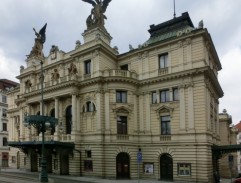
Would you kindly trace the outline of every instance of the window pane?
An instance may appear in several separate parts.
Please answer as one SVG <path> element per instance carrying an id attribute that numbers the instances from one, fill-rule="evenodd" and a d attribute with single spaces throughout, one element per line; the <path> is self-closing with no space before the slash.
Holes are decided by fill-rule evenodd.
<path id="1" fill-rule="evenodd" d="M 157 103 L 157 93 L 156 92 L 152 92 L 152 101 L 153 105 L 155 103 Z"/>
<path id="2" fill-rule="evenodd" d="M 161 102 L 166 102 L 170 101 L 170 97 L 169 90 L 164 90 L 160 92 L 161 94 Z"/>
<path id="3" fill-rule="evenodd" d="M 177 88 L 174 88 L 173 91 L 173 100 L 175 101 L 179 100 L 179 93 Z"/>
<path id="4" fill-rule="evenodd" d="M 165 55 L 161 55 L 159 59 L 160 64 L 159 62 L 159 64 L 161 69 L 169 67 L 168 66 L 168 55 L 167 54 Z"/>
<path id="5" fill-rule="evenodd" d="M 126 92 L 122 92 L 122 103 L 126 103 L 127 101 L 127 93 Z"/>
<path id="6" fill-rule="evenodd" d="M 127 134 L 127 117 L 125 116 L 117 116 L 117 134 Z"/>

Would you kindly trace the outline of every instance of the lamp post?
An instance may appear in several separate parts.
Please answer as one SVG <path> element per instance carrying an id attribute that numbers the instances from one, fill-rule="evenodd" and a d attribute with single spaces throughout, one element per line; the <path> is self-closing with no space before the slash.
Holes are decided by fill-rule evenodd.
<path id="1" fill-rule="evenodd" d="M 42 132 L 42 155 L 41 161 L 41 165 L 40 182 L 48 182 L 47 165 L 46 157 L 45 152 L 45 133 L 47 128 L 49 127 L 53 128 L 55 127 L 57 123 L 57 119 L 53 117 L 48 116 L 44 116 L 44 109 L 43 90 L 43 83 L 44 79 L 43 72 L 43 62 L 42 60 L 40 61 L 41 67 L 41 106 L 41 110 L 42 112 L 40 116 L 38 115 L 27 115 L 29 114 L 25 113 L 24 121 L 26 125 L 33 126 L 38 129 L 39 129 L 40 132 Z"/>

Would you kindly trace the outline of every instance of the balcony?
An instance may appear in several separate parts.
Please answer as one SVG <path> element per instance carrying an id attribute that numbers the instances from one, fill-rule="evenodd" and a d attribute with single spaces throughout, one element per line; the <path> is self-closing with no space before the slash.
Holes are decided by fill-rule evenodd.
<path id="1" fill-rule="evenodd" d="M 117 134 L 117 140 L 120 141 L 129 141 L 129 135 L 123 135 Z"/>

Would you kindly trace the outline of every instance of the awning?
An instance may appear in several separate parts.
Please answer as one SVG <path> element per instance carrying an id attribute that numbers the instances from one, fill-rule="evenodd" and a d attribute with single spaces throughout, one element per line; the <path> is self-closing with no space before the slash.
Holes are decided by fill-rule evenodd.
<path id="1" fill-rule="evenodd" d="M 39 149 L 37 150 L 41 151 L 42 143 L 42 141 L 9 141 L 8 143 L 8 147 L 9 146 L 17 148 L 22 149 L 24 153 L 27 153 L 29 149 Z M 44 145 L 45 149 L 49 149 L 53 150 L 54 149 L 56 150 L 61 149 L 59 150 L 63 149 L 67 150 L 67 149 L 72 151 L 74 149 L 75 145 L 73 142 L 68 142 L 50 141 L 45 141 Z"/>

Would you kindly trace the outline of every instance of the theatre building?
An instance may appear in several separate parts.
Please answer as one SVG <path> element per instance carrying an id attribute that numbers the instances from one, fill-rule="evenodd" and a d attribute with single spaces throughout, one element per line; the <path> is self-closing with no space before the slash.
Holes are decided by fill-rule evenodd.
<path id="1" fill-rule="evenodd" d="M 9 162 L 9 166 L 34 172 L 40 171 L 42 134 L 37 127 L 26 125 L 25 117 L 31 115 L 42 115 L 54 117 L 58 119 L 57 125 L 47 129 L 45 133 L 45 147 L 48 172 L 63 175 L 90 176 L 112 179 L 138 179 L 138 162 L 140 166 L 140 178 L 145 179 L 209 183 L 213 181 L 212 145 L 218 145 L 220 141 L 218 119 L 219 98 L 223 96 L 223 92 L 218 81 L 218 73 L 221 69 L 221 65 L 210 35 L 207 29 L 203 27 L 202 22 L 195 28 L 187 12 L 179 16 L 158 25 L 151 25 L 149 30 L 150 38 L 137 48 L 130 47 L 130 51 L 122 54 L 118 54 L 118 48 L 111 46 L 111 36 L 104 27 L 100 26 L 89 27 L 83 34 L 84 44 L 77 41 L 75 49 L 66 53 L 53 46 L 47 56 L 40 57 L 32 51 L 30 55 L 26 60 L 26 66 L 21 66 L 19 76 L 20 86 L 9 91 L 9 132 L 10 158 L 17 160 Z M 41 65 L 41 61 L 44 78 L 41 76 Z M 43 95 L 43 104 L 41 100 L 41 90 Z M 143 155 L 138 158 L 136 154 Z"/>

